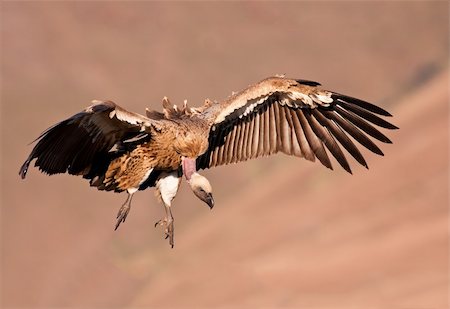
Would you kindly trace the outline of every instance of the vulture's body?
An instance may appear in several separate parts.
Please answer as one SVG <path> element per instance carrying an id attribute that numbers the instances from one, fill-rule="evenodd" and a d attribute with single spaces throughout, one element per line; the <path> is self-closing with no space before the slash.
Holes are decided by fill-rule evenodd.
<path id="1" fill-rule="evenodd" d="M 20 170 L 20 175 L 25 178 L 30 162 L 36 158 L 35 166 L 47 174 L 66 173 L 82 176 L 100 190 L 128 191 L 128 199 L 118 212 L 116 228 L 124 221 L 130 209 L 132 196 L 136 191 L 156 186 L 157 194 L 166 209 L 166 217 L 157 223 L 164 226 L 166 235 L 173 247 L 173 219 L 170 209 L 171 203 L 177 192 L 184 174 L 195 195 L 211 207 L 214 203 L 210 183 L 196 170 L 247 160 L 280 152 L 313 161 L 317 158 L 325 167 L 332 168 L 326 148 L 343 168 L 351 174 L 351 169 L 343 152 L 342 147 L 358 162 L 367 168 L 366 162 L 353 140 L 377 154 L 384 154 L 368 136 L 386 143 L 392 142 L 374 126 L 392 129 L 397 128 L 380 116 L 391 116 L 387 111 L 372 104 L 347 96 L 321 89 L 316 82 L 289 79 L 282 77 L 271 77 L 253 85 L 221 102 L 206 101 L 202 107 L 194 108 L 172 106 L 166 97 L 163 101 L 163 113 L 147 110 L 146 116 L 129 112 L 112 102 L 94 101 L 90 107 L 50 128 L 39 137 L 36 145 Z"/>

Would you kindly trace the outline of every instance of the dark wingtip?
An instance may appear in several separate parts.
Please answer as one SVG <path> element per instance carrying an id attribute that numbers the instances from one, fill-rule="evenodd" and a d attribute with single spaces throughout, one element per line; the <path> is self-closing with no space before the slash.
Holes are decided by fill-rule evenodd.
<path id="1" fill-rule="evenodd" d="M 338 93 L 333 93 L 332 98 L 336 100 L 339 99 L 344 101 L 350 103 L 357 105 L 367 110 L 382 116 L 392 117 L 392 114 L 380 107 L 371 103 L 352 97 Z"/>
<path id="2" fill-rule="evenodd" d="M 303 85 L 311 86 L 315 87 L 316 86 L 321 86 L 321 84 L 317 82 L 313 81 L 300 79 L 296 79 L 296 82 Z"/>
<path id="3" fill-rule="evenodd" d="M 394 130 L 396 130 L 400 128 L 395 125 L 388 122 L 386 122 L 386 123 L 381 126 L 387 129 Z"/>
<path id="4" fill-rule="evenodd" d="M 23 165 L 22 165 L 20 169 L 19 174 L 23 180 L 24 179 L 25 179 L 29 166 L 31 159 L 30 161 L 29 159 L 25 161 Z"/>
<path id="5" fill-rule="evenodd" d="M 374 144 L 373 144 L 369 147 L 366 146 L 366 148 L 367 148 L 374 153 L 381 156 L 384 156 L 384 154 L 380 148 Z"/>
<path id="6" fill-rule="evenodd" d="M 343 159 L 346 161 L 338 161 L 338 162 L 344 170 L 350 174 L 353 174 L 349 164 L 348 163 L 345 159 L 345 158 Z"/>

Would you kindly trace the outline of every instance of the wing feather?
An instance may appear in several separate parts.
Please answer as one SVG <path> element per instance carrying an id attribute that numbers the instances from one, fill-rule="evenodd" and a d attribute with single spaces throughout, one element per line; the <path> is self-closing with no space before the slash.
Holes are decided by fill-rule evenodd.
<path id="1" fill-rule="evenodd" d="M 216 149 L 212 152 L 211 157 L 211 165 L 214 166 L 217 164 L 218 156 L 220 148 L 214 148 Z"/>
<path id="2" fill-rule="evenodd" d="M 306 137 L 299 121 L 296 110 L 291 110 L 292 121 L 299 145 L 302 153 L 305 158 L 310 161 L 315 161 L 315 156 L 306 139 Z"/>
<path id="3" fill-rule="evenodd" d="M 294 155 L 298 157 L 304 157 L 299 141 L 297 137 L 297 128 L 295 122 L 296 119 L 295 110 L 289 109 L 289 115 L 291 122 L 291 129 L 292 135 L 291 139 L 292 139 Z"/>
<path id="4" fill-rule="evenodd" d="M 276 153 L 277 149 L 277 138 L 276 119 L 275 110 L 274 110 L 276 105 L 274 104 L 270 104 L 268 108 L 269 118 L 269 124 L 270 122 L 269 128 L 269 132 L 268 132 L 270 140 L 270 147 L 269 154 L 273 154 Z"/>
<path id="5" fill-rule="evenodd" d="M 350 167 L 341 149 L 327 129 L 320 124 L 311 114 L 310 112 L 305 112 L 306 118 L 312 130 L 322 141 L 339 163 L 347 172 L 351 173 Z"/>
<path id="6" fill-rule="evenodd" d="M 263 131 L 264 137 L 263 141 L 264 145 L 263 149 L 265 154 L 270 152 L 270 121 L 269 114 L 266 109 L 263 113 L 262 115 L 264 118 L 264 126 Z"/>
<path id="7" fill-rule="evenodd" d="M 243 149 L 242 150 L 241 157 L 238 159 L 241 160 L 242 159 L 243 161 L 247 160 L 248 156 L 247 150 L 249 149 L 248 144 L 250 132 L 250 127 L 251 121 L 246 121 L 245 123 L 244 136 L 242 146 Z"/>
<path id="8" fill-rule="evenodd" d="M 336 93 L 333 93 L 332 98 L 339 101 L 343 101 L 346 102 L 359 106 L 364 109 L 373 113 L 384 116 L 391 117 L 392 115 L 388 112 L 380 107 L 375 105 L 368 102 L 363 101 L 359 99 L 344 95 Z M 396 128 L 398 127 L 393 126 Z"/>
<path id="9" fill-rule="evenodd" d="M 358 149 L 349 137 L 345 133 L 336 123 L 329 119 L 325 117 L 322 113 L 317 110 L 312 110 L 315 117 L 319 122 L 324 127 L 328 128 L 333 135 L 340 143 L 359 163 L 367 168 L 367 164 L 364 158 Z"/>
<path id="10" fill-rule="evenodd" d="M 278 122 L 280 123 L 281 142 L 280 149 L 280 150 L 286 154 L 290 155 L 292 154 L 291 149 L 291 138 L 290 125 L 287 119 L 286 114 L 287 108 L 281 108 L 280 110 Z"/>
<path id="11" fill-rule="evenodd" d="M 355 125 L 341 117 L 336 111 L 331 111 L 325 110 L 327 111 L 323 111 L 323 114 L 337 123 L 356 140 L 362 145 L 373 152 L 379 155 L 383 155 L 383 153 L 379 147 L 375 144 L 355 126 Z"/>
<path id="12" fill-rule="evenodd" d="M 257 157 L 259 157 L 263 155 L 264 153 L 264 137 L 265 119 L 263 115 L 259 113 L 258 115 L 260 119 L 259 124 L 259 139 L 258 144 Z"/>
<path id="13" fill-rule="evenodd" d="M 384 143 L 391 143 L 390 139 L 375 126 L 390 130 L 398 128 L 381 117 L 391 117 L 389 112 L 373 104 L 358 99 L 319 88 L 320 84 L 315 82 L 289 79 L 281 77 L 272 77 L 253 85 L 222 102 L 209 105 L 203 110 L 201 116 L 224 134 L 225 144 L 217 147 L 213 142 L 203 157 L 208 157 L 218 147 L 224 150 L 224 156 L 214 156 L 204 164 L 198 163 L 198 168 L 203 168 L 237 162 L 281 152 L 313 161 L 317 158 L 324 166 L 333 169 L 326 148 L 347 173 L 351 173 L 350 165 L 342 150 L 343 147 L 359 164 L 368 167 L 365 159 L 351 137 L 364 147 L 377 154 L 383 155 L 382 150 L 370 139 L 373 138 Z"/>
<path id="14" fill-rule="evenodd" d="M 316 156 L 322 164 L 328 168 L 332 169 L 332 166 L 324 147 L 322 142 L 315 134 L 308 122 L 305 115 L 306 113 L 302 110 L 297 110 L 297 114 L 301 125 L 306 137 L 308 143 Z"/>
<path id="15" fill-rule="evenodd" d="M 375 138 L 380 141 L 387 143 L 392 143 L 389 138 L 388 138 L 367 122 L 357 116 L 351 112 L 344 110 L 340 105 L 336 106 L 336 112 L 345 119 L 352 123 L 359 128 L 371 136 Z"/>
<path id="16" fill-rule="evenodd" d="M 274 119 L 276 132 L 277 144 L 277 150 L 281 147 L 282 143 L 281 136 L 281 125 L 279 119 L 280 121 L 280 108 L 279 104 L 273 104 L 274 112 Z"/>
<path id="17" fill-rule="evenodd" d="M 253 121 L 254 115 L 255 114 L 251 114 L 249 122 L 248 137 L 248 139 L 246 145 L 247 149 L 246 153 L 246 157 L 250 159 L 251 157 L 252 159 L 253 138 L 254 134 L 254 129 L 255 121 Z"/>
<path id="18" fill-rule="evenodd" d="M 246 126 L 246 122 L 242 122 L 240 126 L 241 128 L 241 130 L 240 135 L 238 139 L 238 143 L 237 154 L 235 158 L 235 162 L 237 162 L 241 161 L 242 155 L 244 150 L 243 148 L 245 137 Z"/>
<path id="19" fill-rule="evenodd" d="M 343 107 L 346 110 L 352 112 L 357 115 L 366 120 L 378 126 L 388 129 L 397 129 L 399 128 L 395 126 L 381 118 L 362 108 L 357 105 L 351 104 L 341 100 L 338 101 L 340 101 L 339 105 Z"/>
<path id="20" fill-rule="evenodd" d="M 257 157 L 258 153 L 259 142 L 260 122 L 260 115 L 258 114 L 256 114 L 253 121 L 254 123 L 253 135 L 252 142 L 252 153 L 251 157 L 252 159 Z"/>
<path id="21" fill-rule="evenodd" d="M 31 162 L 36 158 L 35 165 L 41 171 L 48 174 L 65 173 L 76 175 L 82 175 L 90 180 L 99 175 L 105 169 L 105 165 L 119 152 L 133 147 L 138 143 L 147 142 L 151 137 L 153 127 L 157 122 L 144 116 L 127 111 L 111 101 L 94 101 L 94 104 L 88 107 L 83 111 L 49 128 L 38 137 L 37 142 L 27 159 L 21 168 L 19 173 L 24 179 Z"/>
<path id="22" fill-rule="evenodd" d="M 218 165 L 218 162 L 222 162 L 223 159 L 224 161 L 224 154 L 226 153 L 227 147 L 228 145 L 226 140 L 223 140 L 226 138 L 225 133 L 225 131 L 220 131 L 218 136 L 218 140 L 222 143 L 222 141 L 224 141 L 222 145 L 218 148 L 216 150 L 218 153 L 217 160 L 214 164 L 214 166 Z"/>
<path id="23" fill-rule="evenodd" d="M 229 144 L 227 155 L 227 158 L 226 163 L 231 163 L 233 158 L 233 154 L 236 137 L 237 132 L 238 130 L 238 126 L 235 126 L 228 142 Z"/>
<path id="24" fill-rule="evenodd" d="M 239 151 L 240 151 L 239 144 L 241 143 L 242 127 L 243 126 L 241 122 L 237 127 L 238 127 L 237 133 L 236 136 L 234 143 L 234 147 L 232 159 L 231 163 L 236 163 L 238 159 Z"/>

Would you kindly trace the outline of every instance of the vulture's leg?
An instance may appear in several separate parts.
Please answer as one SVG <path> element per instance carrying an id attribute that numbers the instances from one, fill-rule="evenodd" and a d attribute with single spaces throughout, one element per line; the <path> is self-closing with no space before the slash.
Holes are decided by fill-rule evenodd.
<path id="1" fill-rule="evenodd" d="M 174 221 L 170 206 L 171 205 L 168 205 L 164 204 L 166 215 L 164 219 L 162 219 L 155 223 L 155 227 L 159 225 L 164 227 L 165 237 L 165 239 L 169 239 L 169 243 L 173 249 L 174 243 L 174 225 L 173 223 Z"/>
<path id="2" fill-rule="evenodd" d="M 134 193 L 127 192 L 129 193 L 125 202 L 121 207 L 116 217 L 118 219 L 117 220 L 115 227 L 115 231 L 119 227 L 122 222 L 125 222 L 126 219 L 131 207 L 131 203 L 132 199 Z"/>
<path id="3" fill-rule="evenodd" d="M 171 203 L 177 193 L 180 183 L 181 177 L 177 171 L 169 173 L 165 172 L 160 175 L 156 183 L 156 193 L 158 197 L 161 201 L 163 203 L 166 215 L 164 218 L 155 223 L 155 227 L 159 225 L 164 227 L 165 237 L 169 239 L 169 243 L 173 249 L 174 243 L 174 226 L 173 221 L 174 221 L 171 210 Z"/>

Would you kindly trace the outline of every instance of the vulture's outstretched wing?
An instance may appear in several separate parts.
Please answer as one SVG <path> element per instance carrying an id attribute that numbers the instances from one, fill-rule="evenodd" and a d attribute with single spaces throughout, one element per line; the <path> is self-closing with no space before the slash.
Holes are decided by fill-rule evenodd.
<path id="1" fill-rule="evenodd" d="M 111 160 L 139 144 L 150 140 L 152 127 L 157 123 L 144 116 L 127 111 L 111 101 L 101 102 L 95 100 L 93 105 L 88 107 L 83 111 L 49 128 L 38 137 L 36 145 L 20 170 L 20 177 L 25 178 L 30 162 L 36 158 L 35 164 L 43 173 L 52 174 L 67 172 L 74 175 L 82 175 L 86 178 L 91 179 L 105 172 Z"/>
<path id="2" fill-rule="evenodd" d="M 382 151 L 368 136 L 385 143 L 392 142 L 373 125 L 389 129 L 398 128 L 379 116 L 392 116 L 386 110 L 367 102 L 322 89 L 319 83 L 310 81 L 289 79 L 280 77 L 271 77 L 251 86 L 220 103 L 213 104 L 203 111 L 202 116 L 213 123 L 210 131 L 208 151 L 197 159 L 197 168 L 202 169 L 247 160 L 280 152 L 305 158 L 314 162 L 316 157 L 324 166 L 333 169 L 325 148 L 327 148 L 345 170 L 351 173 L 351 169 L 343 152 L 341 146 L 362 165 L 367 167 L 367 163 L 350 137 L 376 154 L 383 155 Z"/>

